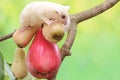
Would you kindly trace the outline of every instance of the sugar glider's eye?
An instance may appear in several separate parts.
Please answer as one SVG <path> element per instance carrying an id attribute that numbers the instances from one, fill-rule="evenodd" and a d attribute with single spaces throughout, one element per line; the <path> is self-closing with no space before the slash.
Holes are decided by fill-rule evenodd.
<path id="1" fill-rule="evenodd" d="M 58 14 L 60 13 L 58 11 L 54 11 Z"/>
<path id="2" fill-rule="evenodd" d="M 67 17 L 64 15 L 62 15 L 61 18 L 64 19 Z"/>

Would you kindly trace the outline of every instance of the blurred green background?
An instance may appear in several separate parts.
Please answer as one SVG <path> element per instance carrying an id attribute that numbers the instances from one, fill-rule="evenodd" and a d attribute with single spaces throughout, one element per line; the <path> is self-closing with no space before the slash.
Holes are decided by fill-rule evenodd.
<path id="1" fill-rule="evenodd" d="M 81 23 L 78 26 L 76 38 L 73 45 L 71 50 L 72 54 L 72 56 L 68 57 L 66 57 L 60 68 L 60 70 L 57 77 L 57 80 L 120 80 L 120 3 L 117 4 L 117 5 L 105 12 L 100 15 L 88 20 Z M 36 0 L 1 0 L 0 3 L 0 36 L 2 36 L 9 33 L 14 31 L 15 29 L 19 27 L 19 15 L 24 6 L 30 2 L 35 1 Z M 49 1 L 54 2 L 65 5 L 71 5 L 70 14 L 78 13 L 76 12 L 81 12 L 90 8 L 91 8 L 105 0 L 46 0 Z M 12 39 L 13 38 L 0 42 L 0 51 L 2 52 L 3 56 L 6 61 L 11 63 L 14 57 L 14 52 L 16 48 L 16 46 Z M 65 39 L 65 37 L 59 44 L 60 47 L 63 43 Z M 27 52 L 27 47 L 26 49 L 26 54 Z"/>

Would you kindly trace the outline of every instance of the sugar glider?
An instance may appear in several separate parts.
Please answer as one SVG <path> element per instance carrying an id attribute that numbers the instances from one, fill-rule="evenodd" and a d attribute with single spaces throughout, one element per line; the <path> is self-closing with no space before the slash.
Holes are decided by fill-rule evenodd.
<path id="1" fill-rule="evenodd" d="M 36 1 L 38 2 L 33 2 L 29 4 L 26 6 L 25 7 L 22 11 L 20 15 L 20 23 L 22 27 L 28 26 L 31 27 L 39 27 L 44 23 L 48 24 L 48 25 L 53 23 L 56 22 L 61 22 L 61 24 L 64 24 L 66 29 L 68 29 L 69 23 L 70 25 L 70 20 L 69 16 L 68 11 L 70 7 L 68 6 L 64 6 L 56 3 L 43 1 Z"/>

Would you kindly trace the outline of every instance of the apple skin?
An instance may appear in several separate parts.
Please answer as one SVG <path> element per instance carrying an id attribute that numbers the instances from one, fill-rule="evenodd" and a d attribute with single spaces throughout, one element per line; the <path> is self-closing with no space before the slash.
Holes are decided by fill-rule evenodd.
<path id="1" fill-rule="evenodd" d="M 52 43 L 50 42 L 45 39 L 42 33 L 42 30 L 40 29 L 39 28 L 34 39 L 28 51 L 27 60 L 27 66 L 29 71 L 34 77 L 39 78 L 47 78 L 45 79 L 51 78 L 55 76 L 58 70 L 61 63 L 61 58 L 59 49 L 57 45 L 58 44 Z"/>

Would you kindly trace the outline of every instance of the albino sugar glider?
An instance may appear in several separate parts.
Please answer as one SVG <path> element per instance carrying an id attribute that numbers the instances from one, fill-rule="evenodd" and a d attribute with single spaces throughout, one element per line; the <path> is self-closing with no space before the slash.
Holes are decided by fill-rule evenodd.
<path id="1" fill-rule="evenodd" d="M 70 23 L 70 21 L 68 11 L 70 7 L 69 6 L 65 6 L 58 4 L 50 2 L 46 2 L 46 1 L 41 2 L 37 1 L 38 2 L 33 2 L 27 5 L 23 10 L 20 15 L 20 23 L 22 27 L 24 26 L 35 27 L 39 27 L 43 24 L 41 23 L 51 24 L 55 22 L 61 22 L 61 24 L 64 24 L 66 29 L 67 30 Z"/>
<path id="2" fill-rule="evenodd" d="M 29 4 L 26 6 L 25 7 L 22 11 L 20 15 L 20 26 L 15 32 L 13 35 L 13 39 L 15 43 L 16 43 L 18 47 L 22 47 L 23 48 L 27 46 L 29 44 L 37 30 L 38 30 L 39 26 L 41 28 L 45 26 L 45 25 L 51 27 L 53 27 L 50 25 L 57 26 L 55 27 L 59 26 L 64 28 L 64 31 L 68 31 L 70 22 L 69 13 L 68 15 L 69 6 L 65 6 L 58 4 L 50 2 L 45 2 L 47 1 L 43 2 L 45 1 L 41 2 L 37 1 L 38 2 L 33 2 Z M 57 31 L 52 30 L 55 32 L 59 32 L 59 30 Z M 44 29 L 42 30 L 47 30 L 48 29 Z M 47 36 L 49 36 L 48 33 Z M 58 25 L 55 24 L 57 23 Z M 58 28 L 61 29 L 63 28 Z M 47 31 L 43 31 L 45 32 Z"/>

